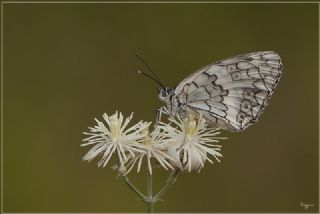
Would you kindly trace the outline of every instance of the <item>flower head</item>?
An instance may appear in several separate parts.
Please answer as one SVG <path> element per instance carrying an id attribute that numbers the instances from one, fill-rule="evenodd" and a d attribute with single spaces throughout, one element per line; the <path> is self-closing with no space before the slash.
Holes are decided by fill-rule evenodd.
<path id="1" fill-rule="evenodd" d="M 156 126 L 154 130 L 150 134 L 148 128 L 144 129 L 143 131 L 145 135 L 144 141 L 143 141 L 139 144 L 138 148 L 145 152 L 138 152 L 135 157 L 134 157 L 129 161 L 127 166 L 129 167 L 127 173 L 130 172 L 133 167 L 134 167 L 135 163 L 138 163 L 137 172 L 141 171 L 140 170 L 143 158 L 146 157 L 148 169 L 150 174 L 152 174 L 152 167 L 151 160 L 152 158 L 156 160 L 164 169 L 168 170 L 168 168 L 173 169 L 169 161 L 175 161 L 172 157 L 167 154 L 168 148 L 169 147 L 171 143 L 169 141 L 165 141 L 167 136 L 163 134 L 158 126 Z"/>
<path id="2" fill-rule="evenodd" d="M 101 154 L 102 156 L 101 160 L 98 162 L 98 166 L 101 166 L 105 167 L 114 153 L 118 156 L 120 166 L 123 166 L 128 159 L 128 156 L 134 156 L 136 152 L 144 152 L 136 147 L 140 142 L 144 141 L 146 134 L 142 130 L 146 129 L 150 124 L 149 122 L 145 122 L 141 121 L 129 128 L 127 128 L 129 123 L 133 116 L 133 112 L 129 117 L 124 120 L 123 115 L 117 112 L 111 116 L 109 116 L 105 113 L 103 116 L 105 124 L 96 119 L 97 125 L 93 127 L 89 127 L 90 132 L 84 132 L 84 134 L 89 136 L 82 141 L 87 142 L 80 145 L 82 146 L 94 145 L 89 151 L 83 158 L 83 160 L 90 161 Z"/>
<path id="3" fill-rule="evenodd" d="M 168 149 L 168 155 L 175 159 L 174 164 L 182 170 L 188 170 L 189 172 L 193 169 L 200 171 L 199 170 L 204 167 L 204 163 L 208 161 L 213 164 L 213 162 L 208 156 L 208 154 L 212 156 L 219 162 L 220 162 L 219 158 L 223 156 L 220 152 L 222 146 L 217 144 L 212 144 L 219 142 L 219 139 L 226 139 L 216 136 L 221 133 L 216 128 L 208 127 L 204 118 L 200 115 L 197 121 L 194 116 L 190 114 L 187 118 L 181 119 L 178 115 L 176 119 L 175 117 L 169 116 L 170 123 L 168 124 L 160 122 L 160 128 L 166 133 L 169 138 L 168 140 L 171 144 Z M 173 123 L 176 127 L 172 126 Z"/>

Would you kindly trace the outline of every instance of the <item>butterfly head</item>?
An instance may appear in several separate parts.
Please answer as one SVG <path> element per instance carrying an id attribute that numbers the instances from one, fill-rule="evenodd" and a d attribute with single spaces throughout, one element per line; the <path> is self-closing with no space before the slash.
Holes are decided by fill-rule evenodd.
<path id="1" fill-rule="evenodd" d="M 157 88 L 158 90 L 158 95 L 160 100 L 163 101 L 168 100 L 170 97 L 174 92 L 174 90 L 170 88 L 164 87 L 160 87 L 162 88 Z"/>

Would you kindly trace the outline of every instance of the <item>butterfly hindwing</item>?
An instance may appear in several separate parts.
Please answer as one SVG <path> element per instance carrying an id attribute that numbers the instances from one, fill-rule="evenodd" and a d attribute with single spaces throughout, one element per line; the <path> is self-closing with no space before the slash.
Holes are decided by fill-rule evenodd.
<path id="1" fill-rule="evenodd" d="M 195 72 L 181 82 L 175 89 L 175 93 L 179 98 L 180 103 L 184 104 L 188 110 L 198 114 L 200 113 L 210 121 L 219 127 L 225 129 L 237 131 L 242 130 L 254 123 L 263 111 L 269 100 L 278 82 L 281 75 L 282 66 L 280 58 L 277 54 L 271 51 L 259 52 L 238 56 L 217 62 L 207 66 Z"/>

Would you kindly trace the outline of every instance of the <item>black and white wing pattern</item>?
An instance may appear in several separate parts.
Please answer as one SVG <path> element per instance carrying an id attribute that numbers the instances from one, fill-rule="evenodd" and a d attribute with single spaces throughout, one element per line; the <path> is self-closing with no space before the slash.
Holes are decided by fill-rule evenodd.
<path id="1" fill-rule="evenodd" d="M 216 62 L 198 70 L 182 81 L 175 89 L 175 94 L 178 98 L 181 104 L 185 106 L 186 111 L 201 114 L 208 120 L 220 128 L 235 131 L 244 130 L 255 122 L 261 114 L 268 103 L 279 80 L 282 72 L 282 65 L 279 55 L 271 51 L 265 51 L 241 55 Z"/>

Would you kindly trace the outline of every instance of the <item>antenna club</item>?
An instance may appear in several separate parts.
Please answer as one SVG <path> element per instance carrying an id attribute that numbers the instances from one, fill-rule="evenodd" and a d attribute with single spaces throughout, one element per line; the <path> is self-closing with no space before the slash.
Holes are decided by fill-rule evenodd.
<path id="1" fill-rule="evenodd" d="M 144 72 L 138 70 L 137 73 L 140 74 L 141 74 L 153 80 L 154 81 L 163 88 L 164 88 L 164 86 L 161 82 L 157 75 L 153 72 L 149 65 L 144 61 L 142 57 L 137 54 L 136 55 L 143 63 L 149 70 L 151 72 L 152 76 Z"/>

